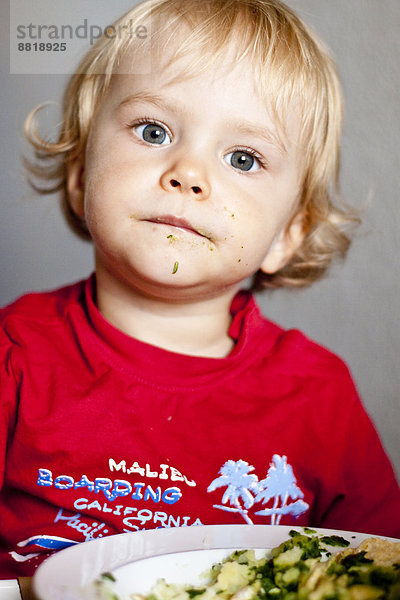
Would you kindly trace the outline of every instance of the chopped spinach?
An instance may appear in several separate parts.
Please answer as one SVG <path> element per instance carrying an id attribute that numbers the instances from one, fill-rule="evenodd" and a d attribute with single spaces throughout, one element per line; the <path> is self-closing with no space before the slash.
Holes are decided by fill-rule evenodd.
<path id="1" fill-rule="evenodd" d="M 188 588 L 190 589 L 186 589 L 187 595 L 188 593 L 189 598 L 193 598 L 204 593 L 207 590 L 204 588 Z"/>
<path id="2" fill-rule="evenodd" d="M 322 543 L 330 546 L 347 547 L 349 546 L 350 542 L 344 538 L 340 536 L 334 535 L 330 536 L 323 536 L 319 539 Z"/>
<path id="3" fill-rule="evenodd" d="M 114 575 L 112 573 L 108 572 L 105 572 L 101 574 L 102 579 L 107 580 L 114 582 L 116 581 L 116 579 Z"/>

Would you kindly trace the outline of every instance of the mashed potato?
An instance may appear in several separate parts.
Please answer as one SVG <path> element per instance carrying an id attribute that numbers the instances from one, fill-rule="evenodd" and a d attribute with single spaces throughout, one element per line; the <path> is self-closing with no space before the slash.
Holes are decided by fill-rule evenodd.
<path id="1" fill-rule="evenodd" d="M 200 587 L 173 584 L 160 579 L 147 596 L 132 594 L 128 600 L 214 600 L 400 600 L 400 543 L 395 543 L 378 538 L 368 538 L 357 548 L 348 548 L 332 555 L 329 549 L 333 546 L 349 546 L 349 542 L 337 536 L 327 537 L 307 534 L 311 531 L 306 529 L 304 534 L 293 530 L 289 539 L 270 551 L 266 551 L 265 557 L 257 559 L 253 550 L 235 551 L 222 562 L 215 565 L 210 569 L 206 583 Z M 98 590 L 103 600 L 119 600 L 112 588 L 112 582 L 108 573 L 98 584 Z"/>

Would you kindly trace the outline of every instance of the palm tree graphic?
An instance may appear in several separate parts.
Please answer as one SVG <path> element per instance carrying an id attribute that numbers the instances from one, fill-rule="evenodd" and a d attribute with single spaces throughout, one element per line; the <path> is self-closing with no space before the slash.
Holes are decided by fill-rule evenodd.
<path id="1" fill-rule="evenodd" d="M 222 498 L 222 504 L 225 505 L 229 502 L 232 506 L 231 507 L 219 505 L 214 505 L 214 507 L 225 511 L 238 512 L 249 525 L 253 523 L 248 514 L 248 510 L 254 505 L 254 497 L 251 492 L 257 493 L 258 487 L 258 479 L 256 475 L 250 473 L 255 469 L 245 461 L 241 460 L 236 461 L 228 460 L 221 468 L 219 472 L 221 475 L 210 483 L 207 491 L 211 492 L 220 487 L 228 486 Z M 240 501 L 242 499 L 243 506 Z"/>
<path id="2" fill-rule="evenodd" d="M 279 525 L 282 515 L 291 514 L 296 517 L 305 512 L 310 506 L 302 500 L 304 494 L 296 484 L 296 480 L 291 465 L 287 463 L 287 457 L 274 454 L 273 458 L 267 473 L 267 477 L 259 482 L 259 489 L 254 501 L 266 504 L 274 498 L 273 507 L 256 512 L 255 514 L 269 516 L 271 517 L 271 525 Z M 289 498 L 295 501 L 288 504 Z"/>

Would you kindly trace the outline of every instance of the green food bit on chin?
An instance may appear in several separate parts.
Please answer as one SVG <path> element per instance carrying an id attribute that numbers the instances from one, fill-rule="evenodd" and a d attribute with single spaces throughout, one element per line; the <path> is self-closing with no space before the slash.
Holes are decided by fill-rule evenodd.
<path id="1" fill-rule="evenodd" d="M 172 274 L 175 274 L 177 272 L 179 265 L 180 264 L 176 261 L 175 261 L 172 272 Z"/>

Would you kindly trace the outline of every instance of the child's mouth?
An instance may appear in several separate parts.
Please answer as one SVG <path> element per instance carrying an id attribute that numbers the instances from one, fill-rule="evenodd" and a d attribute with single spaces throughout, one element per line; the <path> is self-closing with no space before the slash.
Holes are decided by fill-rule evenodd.
<path id="1" fill-rule="evenodd" d="M 200 228 L 193 225 L 185 219 L 180 217 L 176 217 L 171 215 L 162 215 L 162 216 L 146 219 L 144 219 L 148 222 L 159 224 L 171 226 L 184 231 L 189 232 L 207 239 L 211 241 L 211 234 Z"/>

